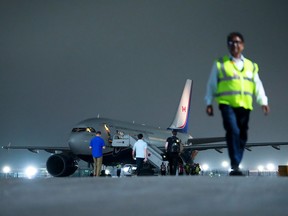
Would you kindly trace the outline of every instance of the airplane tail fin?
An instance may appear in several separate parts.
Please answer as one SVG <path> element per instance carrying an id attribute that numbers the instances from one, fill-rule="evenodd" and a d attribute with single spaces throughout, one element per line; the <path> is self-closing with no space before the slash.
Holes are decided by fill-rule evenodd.
<path id="1" fill-rule="evenodd" d="M 179 131 L 177 132 L 186 133 L 188 132 L 188 123 L 190 112 L 190 108 L 192 89 L 193 81 L 189 79 L 187 79 L 182 95 L 176 114 L 172 123 L 168 128 L 169 129 L 174 130 L 172 129 Z"/>

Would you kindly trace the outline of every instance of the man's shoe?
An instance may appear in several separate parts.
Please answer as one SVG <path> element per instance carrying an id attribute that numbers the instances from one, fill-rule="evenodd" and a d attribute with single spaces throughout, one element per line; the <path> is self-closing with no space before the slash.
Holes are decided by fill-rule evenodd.
<path id="1" fill-rule="evenodd" d="M 239 170 L 232 170 L 229 174 L 229 176 L 246 176 Z"/>

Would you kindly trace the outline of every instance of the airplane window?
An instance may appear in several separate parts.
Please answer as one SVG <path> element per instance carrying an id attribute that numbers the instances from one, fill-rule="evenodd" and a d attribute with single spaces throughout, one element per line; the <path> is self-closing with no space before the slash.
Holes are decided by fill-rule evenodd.
<path id="1" fill-rule="evenodd" d="M 85 127 L 87 128 L 74 128 L 73 127 L 72 132 L 83 132 L 96 133 L 96 130 L 94 128 L 90 127 Z"/>
<path id="2" fill-rule="evenodd" d="M 88 127 L 87 126 L 86 131 L 92 133 L 96 133 L 96 130 L 94 128 Z"/>

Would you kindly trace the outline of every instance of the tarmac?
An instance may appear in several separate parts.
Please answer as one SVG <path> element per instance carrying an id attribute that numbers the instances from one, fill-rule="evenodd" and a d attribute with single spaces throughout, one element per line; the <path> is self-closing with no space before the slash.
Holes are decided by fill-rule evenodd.
<path id="1" fill-rule="evenodd" d="M 288 196 L 288 178 L 277 176 L 211 176 L 145 176 L 141 177 L 123 177 L 119 178 L 103 177 L 79 177 L 57 178 L 46 178 L 28 179 L 14 178 L 0 179 L 0 216 L 27 216 L 35 215 L 44 216 L 55 216 L 62 215 L 69 216 L 98 215 L 148 216 L 159 215 L 172 216 L 181 215 L 185 216 L 214 215 L 259 215 L 263 216 L 268 215 L 288 215 L 287 194 Z"/>

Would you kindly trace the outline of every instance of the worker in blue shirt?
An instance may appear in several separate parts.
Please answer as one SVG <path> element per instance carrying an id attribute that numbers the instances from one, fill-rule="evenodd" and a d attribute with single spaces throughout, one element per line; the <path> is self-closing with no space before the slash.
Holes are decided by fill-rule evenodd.
<path id="1" fill-rule="evenodd" d="M 103 139 L 101 137 L 101 131 L 97 131 L 96 134 L 96 136 L 90 141 L 90 145 L 89 148 L 92 149 L 92 153 L 94 164 L 94 176 L 100 176 L 101 169 L 102 165 L 103 157 L 103 149 L 105 149 L 105 143 Z"/>

